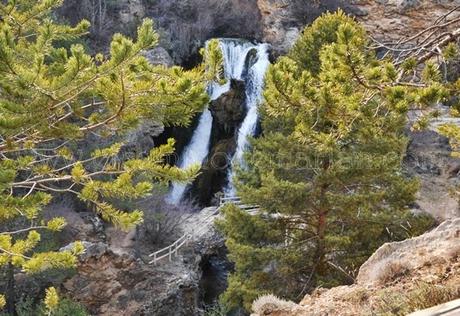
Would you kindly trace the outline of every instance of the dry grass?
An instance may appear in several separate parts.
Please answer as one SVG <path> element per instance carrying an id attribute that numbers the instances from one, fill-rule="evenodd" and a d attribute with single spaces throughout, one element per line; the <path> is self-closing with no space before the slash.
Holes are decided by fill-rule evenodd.
<path id="1" fill-rule="evenodd" d="M 344 299 L 351 302 L 355 305 L 360 305 L 368 301 L 370 293 L 368 289 L 363 288 L 359 287 L 345 296 Z"/>
<path id="2" fill-rule="evenodd" d="M 447 251 L 446 255 L 446 259 L 451 261 L 455 261 L 459 259 L 460 259 L 460 245 L 457 245 Z"/>
<path id="3" fill-rule="evenodd" d="M 390 263 L 381 270 L 378 280 L 380 285 L 385 285 L 403 277 L 409 274 L 410 270 L 410 269 L 407 264 L 405 264 L 399 261 L 395 261 Z"/>
<path id="4" fill-rule="evenodd" d="M 268 315 L 274 311 L 288 311 L 297 305 L 294 303 L 289 301 L 283 300 L 271 294 L 267 295 L 264 295 L 260 297 L 253 302 L 252 307 L 253 312 L 257 315 Z"/>
<path id="5" fill-rule="evenodd" d="M 436 285 L 424 283 L 419 283 L 415 288 L 404 294 L 401 291 L 395 292 L 391 290 L 384 290 L 374 304 L 374 311 L 377 315 L 386 316 L 403 316 L 415 311 L 428 308 L 460 298 L 460 285 Z"/>

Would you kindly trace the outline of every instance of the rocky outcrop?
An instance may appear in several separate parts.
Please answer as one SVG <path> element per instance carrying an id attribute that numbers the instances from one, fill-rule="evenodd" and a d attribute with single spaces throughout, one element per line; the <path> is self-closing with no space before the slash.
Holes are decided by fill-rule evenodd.
<path id="1" fill-rule="evenodd" d="M 167 67 L 171 67 L 174 63 L 172 58 L 169 54 L 163 47 L 159 46 L 145 52 L 144 55 L 147 59 L 152 65 L 163 65 Z"/>
<path id="2" fill-rule="evenodd" d="M 421 0 L 382 0 L 378 1 L 370 0 L 361 0 L 357 1 L 353 1 L 352 8 L 359 21 L 363 22 L 369 32 L 373 34 L 376 38 L 388 40 L 400 39 L 401 37 L 412 36 L 426 28 L 439 18 L 454 9 L 460 4 L 459 1 L 443 1 Z M 460 12 L 457 10 L 451 17 L 459 16 Z"/>
<path id="3" fill-rule="evenodd" d="M 399 242 L 385 244 L 376 251 L 361 267 L 355 284 L 350 286 L 342 286 L 329 289 L 319 289 L 307 296 L 298 304 L 287 309 L 284 301 L 279 301 L 280 307 L 273 303 L 277 300 L 266 300 L 266 306 L 258 302 L 254 316 L 264 315 L 281 316 L 318 316 L 327 315 L 331 316 L 378 315 L 384 312 L 399 315 L 405 314 L 406 307 L 408 311 L 427 307 L 460 297 L 460 217 L 444 222 L 432 231 L 418 237 Z"/>
<path id="4" fill-rule="evenodd" d="M 170 316 L 180 316 L 203 315 L 204 303 L 213 303 L 226 287 L 226 278 L 228 271 L 232 268 L 226 257 L 226 250 L 222 236 L 216 232 L 210 223 L 217 216 L 216 208 L 208 208 L 200 212 L 186 215 L 179 226 L 182 233 L 193 234 L 194 240 L 180 249 L 170 263 L 166 257 L 155 265 L 145 263 L 151 258 L 147 256 L 151 245 L 143 245 L 141 251 L 141 259 L 135 259 L 133 245 L 121 249 L 119 240 L 114 243 L 115 231 L 107 232 L 108 242 L 83 242 L 86 251 L 80 256 L 76 274 L 60 276 L 60 282 L 51 283 L 61 287 L 62 293 L 83 304 L 92 315 L 116 315 L 137 316 L 141 315 Z M 120 239 L 131 234 L 118 232 Z M 49 284 L 42 281 L 40 285 L 42 290 Z M 72 243 L 60 249 L 65 250 L 73 247 Z M 34 284 L 33 289 L 40 287 Z"/>
<path id="5" fill-rule="evenodd" d="M 222 95 L 217 99 L 212 101 L 209 108 L 213 117 L 213 125 L 212 136 L 214 141 L 234 136 L 238 128 L 243 120 L 246 113 L 245 104 L 246 97 L 245 92 L 245 85 L 243 81 L 233 80 L 232 78 L 230 85 L 230 90 Z"/>
<path id="6" fill-rule="evenodd" d="M 124 315 L 193 315 L 197 313 L 199 294 L 198 282 L 199 276 L 177 264 L 173 267 L 169 266 L 169 270 L 143 264 L 126 255 L 119 256 L 105 248 L 105 251 L 99 251 L 102 247 L 97 246 L 98 250 L 88 256 L 80 263 L 77 274 L 63 285 L 65 292 L 75 300 L 85 305 L 91 314 L 100 315 L 118 315 L 122 310 Z"/>
<path id="7" fill-rule="evenodd" d="M 63 292 L 84 305 L 92 315 L 118 315 L 122 313 L 127 316 L 136 315 L 181 316 L 202 315 L 201 304 L 203 294 L 200 281 L 202 272 L 200 266 L 203 256 L 214 252 L 215 243 L 204 241 L 196 244 L 200 249 L 185 249 L 171 262 L 159 262 L 156 266 L 143 263 L 126 254 L 119 255 L 111 251 L 107 245 L 102 243 L 85 243 L 86 251 L 77 269 L 78 273 L 63 284 Z"/>
<path id="8" fill-rule="evenodd" d="M 451 149 L 448 139 L 433 130 L 426 130 L 422 131 L 414 132 L 409 133 L 409 142 L 404 162 L 404 168 L 411 175 L 417 177 L 420 181 L 420 189 L 416 198 L 416 207 L 420 210 L 430 214 L 440 221 L 460 216 L 459 204 L 456 198 L 451 193 L 452 188 L 459 185 L 458 171 L 460 170 L 460 160 L 451 156 Z"/>

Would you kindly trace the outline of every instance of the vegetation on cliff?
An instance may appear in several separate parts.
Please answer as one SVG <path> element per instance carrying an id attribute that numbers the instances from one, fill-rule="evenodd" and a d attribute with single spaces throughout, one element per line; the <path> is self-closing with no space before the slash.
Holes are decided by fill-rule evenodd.
<path id="1" fill-rule="evenodd" d="M 358 267 L 384 242 L 404 239 L 425 231 L 433 223 L 427 216 L 411 214 L 410 207 L 418 188 L 416 179 L 410 179 L 402 172 L 401 163 L 407 143 L 403 132 L 409 107 L 425 109 L 445 98 L 447 91 L 440 82 L 441 77 L 437 67 L 430 63 L 423 65 L 421 80 L 416 84 L 410 83 L 410 74 L 416 71 L 417 61 L 410 58 L 400 65 L 388 58 L 378 59 L 374 51 L 369 48 L 369 41 L 363 27 L 341 12 L 323 15 L 306 29 L 287 57 L 282 57 L 269 69 L 266 80 L 265 101 L 262 110 L 263 136 L 252 141 L 252 148 L 246 155 L 246 165 L 241 167 L 237 179 L 238 193 L 245 202 L 260 206 L 261 211 L 255 216 L 247 214 L 233 206 L 226 207 L 224 220 L 218 224 L 225 236 L 230 259 L 235 262 L 235 272 L 230 276 L 229 287 L 221 299 L 230 308 L 244 307 L 249 309 L 251 302 L 266 291 L 295 300 L 318 286 L 330 286 L 352 282 Z"/>
<path id="2" fill-rule="evenodd" d="M 0 2 L 0 265 L 3 289 L 0 300 L 5 315 L 87 315 L 85 307 L 59 296 L 59 287 L 41 286 L 36 297 L 21 297 L 16 282 L 18 277 L 74 271 L 79 255 L 84 252 L 83 243 L 76 242 L 67 247 L 46 244 L 50 235 L 60 232 L 68 225 L 63 217 L 45 216 L 42 211 L 56 198 L 70 196 L 118 229 L 131 230 L 138 245 L 130 245 L 139 258 L 139 240 L 169 244 L 168 235 L 178 234 L 179 212 L 171 212 L 155 185 L 193 181 L 199 172 L 199 165 L 183 170 L 167 162 L 174 149 L 174 139 L 158 147 L 149 133 L 151 145 L 145 153 L 132 152 L 124 142 L 133 130 L 147 123 L 162 126 L 187 126 L 209 101 L 205 86 L 212 80 L 223 84 L 222 52 L 218 41 L 212 39 L 201 53 L 203 62 L 192 70 L 153 65 L 143 56 L 160 42 L 151 19 L 140 20 L 149 12 L 162 19 L 156 23 L 171 32 L 162 44 L 189 67 L 196 62 L 195 50 L 212 34 L 233 34 L 241 28 L 247 36 L 259 38 L 261 19 L 271 26 L 278 41 L 283 33 L 276 32 L 282 16 L 290 23 L 309 20 L 309 5 L 300 0 L 289 1 L 299 16 L 294 20 L 269 11 L 274 1 L 193 1 L 182 7 L 178 1 L 139 2 L 135 1 L 68 1 L 61 11 L 66 13 L 80 10 L 70 25 L 59 23 L 57 11 L 64 0 L 7 0 Z M 432 218 L 414 211 L 414 200 L 419 187 L 417 178 L 407 175 L 401 165 L 407 146 L 408 112 L 415 109 L 422 114 L 411 129 L 424 129 L 438 112 L 432 105 L 449 100 L 452 114 L 460 117 L 458 76 L 449 69 L 449 60 L 458 56 L 459 31 L 445 31 L 459 21 L 460 17 L 446 19 L 454 10 L 436 20 L 434 25 L 404 41 L 381 43 L 367 34 L 363 26 L 341 11 L 326 14 L 307 27 L 287 55 L 279 58 L 266 75 L 264 103 L 260 108 L 263 135 L 253 140 L 236 177 L 237 190 L 244 203 L 258 206 L 250 214 L 234 205 L 225 206 L 218 224 L 235 267 L 221 301 L 208 314 L 224 314 L 230 310 L 249 310 L 254 299 L 267 292 L 296 301 L 316 288 L 356 282 L 358 269 L 381 244 L 421 234 L 434 223 Z M 83 267 L 92 271 L 83 279 L 73 278 L 73 292 L 84 282 L 90 296 L 99 291 L 110 297 L 111 312 L 119 310 L 132 286 L 149 287 L 148 291 L 130 293 L 136 306 L 129 310 L 138 313 L 145 301 L 138 302 L 138 297 L 149 297 L 157 290 L 145 276 L 156 269 L 130 257 L 123 269 L 112 252 L 102 260 L 113 264 L 101 266 L 111 273 L 100 273 L 96 262 Z M 413 287 L 402 300 L 388 293 L 373 307 L 382 312 L 406 313 L 429 304 L 458 297 L 458 288 L 446 283 L 443 289 Z M 400 253 L 397 260 L 389 258 L 378 281 L 388 283 L 430 266 L 431 260 L 417 266 L 410 259 L 403 266 Z M 237 102 L 241 109 L 236 121 L 220 120 L 230 140 L 211 150 L 210 157 L 235 140 L 245 101 L 242 91 Z M 450 138 L 455 156 L 460 156 L 460 128 L 454 124 L 442 125 L 439 131 Z M 135 38 L 115 33 L 105 54 L 86 50 L 104 45 L 113 29 L 133 34 Z M 107 278 L 119 292 L 101 291 L 81 280 L 93 280 L 106 285 Z M 227 113 L 228 97 L 210 105 L 213 110 Z M 447 277 L 453 262 L 459 261 L 456 247 L 446 261 Z M 97 33 L 93 45 L 84 46 L 90 28 Z M 296 304 L 271 297 L 286 311 Z M 132 278 L 128 271 L 141 276 L 120 287 L 121 279 Z M 433 297 L 422 304 L 412 304 L 413 297 Z M 360 289 L 351 296 L 367 304 Z M 84 21 L 72 23 L 86 15 L 94 24 Z M 94 305 L 104 306 L 101 299 L 93 298 Z M 173 208 L 187 212 L 183 204 Z M 261 310 L 263 299 L 255 302 Z M 112 21 L 125 21 L 115 27 Z"/>

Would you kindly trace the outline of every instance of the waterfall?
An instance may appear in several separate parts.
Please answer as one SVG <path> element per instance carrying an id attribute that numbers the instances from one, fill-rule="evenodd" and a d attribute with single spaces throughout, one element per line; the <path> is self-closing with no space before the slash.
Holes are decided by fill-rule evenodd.
<path id="1" fill-rule="evenodd" d="M 212 123 L 213 119 L 211 113 L 208 109 L 205 109 L 201 116 L 197 127 L 190 142 L 185 149 L 178 164 L 179 168 L 186 168 L 196 164 L 202 164 L 202 163 L 208 154 Z M 179 203 L 186 189 L 186 184 L 180 183 L 174 183 L 167 199 L 171 203 L 175 204 Z"/>
<path id="2" fill-rule="evenodd" d="M 247 114 L 238 132 L 236 152 L 232 160 L 232 166 L 229 170 L 228 177 L 229 182 L 227 187 L 225 190 L 226 195 L 232 196 L 236 194 L 233 180 L 234 175 L 233 170 L 233 166 L 236 164 L 243 164 L 243 154 L 248 146 L 248 137 L 253 136 L 257 127 L 258 117 L 258 105 L 261 104 L 264 85 L 264 79 L 267 69 L 270 64 L 267 44 L 260 44 L 256 47 L 257 49 L 256 62 L 249 68 L 245 79 L 246 85 L 246 100 Z"/>
<path id="3" fill-rule="evenodd" d="M 211 83 L 208 87 L 208 92 L 211 100 L 215 100 L 230 89 L 230 79 L 242 80 L 245 70 L 248 71 L 248 76 L 252 77 L 252 71 L 245 69 L 247 62 L 247 57 L 251 50 L 257 49 L 258 46 L 246 41 L 237 39 L 220 39 L 220 45 L 223 55 L 223 65 L 224 75 L 227 80 L 226 84 L 220 85 L 216 83 Z M 180 168 L 186 168 L 196 164 L 202 165 L 208 154 L 213 119 L 210 111 L 206 108 L 200 117 L 199 122 L 190 142 L 185 148 L 183 153 L 177 164 Z M 172 188 L 167 198 L 168 202 L 175 204 L 180 202 L 186 190 L 187 186 L 182 183 L 173 183 Z M 255 123 L 258 120 L 256 116 Z"/>

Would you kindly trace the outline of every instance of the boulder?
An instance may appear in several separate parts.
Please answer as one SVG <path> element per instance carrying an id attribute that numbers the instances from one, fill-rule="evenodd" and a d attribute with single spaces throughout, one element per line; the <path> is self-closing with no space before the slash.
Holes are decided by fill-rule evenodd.
<path id="1" fill-rule="evenodd" d="M 230 85 L 230 90 L 222 95 L 217 99 L 212 101 L 209 108 L 213 117 L 213 135 L 215 141 L 223 138 L 234 136 L 238 128 L 243 120 L 246 113 L 245 104 L 246 97 L 245 92 L 245 85 L 243 81 L 236 80 L 232 79 Z"/>
<path id="2" fill-rule="evenodd" d="M 172 58 L 168 52 L 163 47 L 159 46 L 156 47 L 145 52 L 144 51 L 144 55 L 147 59 L 152 65 L 162 65 L 168 67 L 169 67 L 173 66 L 173 62 Z"/>

